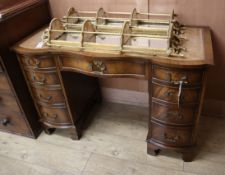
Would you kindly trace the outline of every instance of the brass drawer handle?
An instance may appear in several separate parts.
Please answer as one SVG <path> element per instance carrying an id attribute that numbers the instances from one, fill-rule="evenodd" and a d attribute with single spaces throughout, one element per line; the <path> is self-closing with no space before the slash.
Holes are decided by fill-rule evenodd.
<path id="1" fill-rule="evenodd" d="M 92 72 L 94 72 L 103 74 L 106 70 L 106 66 L 102 61 L 98 61 L 94 60 L 94 62 L 93 60 L 91 64 L 90 62 L 90 68 Z"/>
<path id="2" fill-rule="evenodd" d="M 57 114 L 53 114 L 51 115 L 46 112 L 44 112 L 43 115 L 45 118 L 50 118 L 54 120 L 59 116 Z"/>
<path id="3" fill-rule="evenodd" d="M 171 97 L 175 95 L 175 93 L 170 91 L 169 92 L 165 92 L 165 96 L 167 97 Z"/>
<path id="4" fill-rule="evenodd" d="M 40 84 L 40 85 L 44 85 L 46 81 L 46 78 L 45 77 L 39 78 L 38 79 L 35 75 L 31 75 L 33 76 L 31 77 L 34 82 Z"/>
<path id="5" fill-rule="evenodd" d="M 1 119 L 0 122 L 1 125 L 6 126 L 10 123 L 10 120 L 6 118 L 5 119 Z"/>
<path id="6" fill-rule="evenodd" d="M 178 120 L 184 119 L 183 118 L 183 114 L 181 114 L 177 111 L 170 111 L 168 112 L 164 115 L 161 117 L 165 118 L 169 118 L 174 117 Z"/>
<path id="7" fill-rule="evenodd" d="M 41 62 L 41 61 L 37 59 L 33 59 L 28 57 L 24 59 L 26 60 L 25 61 L 26 65 L 31 66 L 35 68 L 39 68 L 39 66 Z"/>
<path id="8" fill-rule="evenodd" d="M 177 136 L 168 136 L 168 134 L 166 133 L 164 133 L 164 139 L 170 142 L 176 143 L 181 139 L 180 136 L 176 135 Z"/>
<path id="9" fill-rule="evenodd" d="M 39 99 L 44 102 L 47 103 L 51 102 L 49 101 L 52 100 L 52 96 L 48 96 L 46 97 L 41 94 L 39 94 Z"/>

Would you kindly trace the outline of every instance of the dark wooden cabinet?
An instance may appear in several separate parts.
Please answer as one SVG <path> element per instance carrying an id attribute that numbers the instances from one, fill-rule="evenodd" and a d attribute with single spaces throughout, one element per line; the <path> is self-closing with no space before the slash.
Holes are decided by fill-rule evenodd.
<path id="1" fill-rule="evenodd" d="M 15 0 L 11 1 L 5 1 L 1 3 L 0 8 L 0 12 L 1 16 L 0 21 L 0 86 L 0 130 L 9 132 L 29 137 L 36 138 L 40 133 L 42 129 L 39 120 L 39 118 L 34 105 L 23 76 L 18 62 L 14 53 L 10 49 L 14 44 L 34 31 L 48 23 L 50 19 L 48 1 L 44 0 L 27 0 L 23 1 L 19 0 Z"/>

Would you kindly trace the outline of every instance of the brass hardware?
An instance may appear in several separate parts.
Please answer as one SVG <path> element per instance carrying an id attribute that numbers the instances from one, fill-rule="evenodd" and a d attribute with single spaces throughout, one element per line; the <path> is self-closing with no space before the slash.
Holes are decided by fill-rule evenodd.
<path id="1" fill-rule="evenodd" d="M 177 111 L 170 111 L 166 113 L 163 117 L 164 118 L 171 118 L 172 117 L 177 119 L 178 120 L 182 119 L 183 117 L 184 116 Z"/>
<path id="2" fill-rule="evenodd" d="M 90 65 L 91 71 L 94 72 L 102 73 L 103 74 L 106 70 L 106 66 L 102 61 L 98 61 L 94 60 Z"/>
<path id="3" fill-rule="evenodd" d="M 51 102 L 49 101 L 52 100 L 52 96 L 49 96 L 45 97 L 41 94 L 39 94 L 39 96 L 40 100 L 46 103 L 47 103 Z"/>
<path id="4" fill-rule="evenodd" d="M 165 96 L 170 97 L 174 96 L 175 95 L 174 92 L 167 92 L 166 91 Z"/>
<path id="5" fill-rule="evenodd" d="M 41 62 L 41 61 L 37 59 L 34 59 L 27 57 L 26 56 L 25 61 L 27 66 L 30 66 L 36 68 L 36 69 L 40 67 L 39 66 Z"/>
<path id="6" fill-rule="evenodd" d="M 9 119 L 5 118 L 5 119 L 0 120 L 0 124 L 4 126 L 6 126 L 10 123 Z"/>
<path id="7" fill-rule="evenodd" d="M 168 136 L 168 134 L 166 133 L 164 133 L 164 139 L 170 142 L 176 143 L 180 140 L 180 136 L 176 135 L 177 136 Z"/>
<path id="8" fill-rule="evenodd" d="M 53 114 L 51 115 L 46 112 L 44 112 L 43 115 L 45 118 L 50 118 L 54 120 L 59 116 L 57 114 Z"/>
<path id="9" fill-rule="evenodd" d="M 38 79 L 35 75 L 31 75 L 33 76 L 31 77 L 35 84 L 36 83 L 42 85 L 44 85 L 46 80 L 46 78 L 45 77 L 39 78 Z"/>

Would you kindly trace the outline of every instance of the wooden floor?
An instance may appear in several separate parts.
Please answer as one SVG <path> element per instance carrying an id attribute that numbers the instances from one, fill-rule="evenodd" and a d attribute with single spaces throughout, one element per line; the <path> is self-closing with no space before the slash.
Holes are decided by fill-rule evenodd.
<path id="1" fill-rule="evenodd" d="M 171 152 L 163 152 L 157 157 L 150 156 L 146 154 L 146 145 L 145 141 L 147 133 L 148 112 L 146 108 L 118 104 L 106 103 L 99 108 L 95 108 L 95 116 L 90 125 L 86 128 L 80 141 L 72 141 L 68 136 L 66 131 L 57 131 L 51 136 L 42 133 L 40 137 L 36 140 L 1 132 L 0 135 L 0 175 L 165 175 L 189 175 L 193 174 L 210 175 L 221 175 L 225 174 L 225 121 L 218 118 L 208 117 L 202 117 L 199 138 L 199 153 L 196 159 L 190 163 L 184 163 L 181 159 L 179 154 Z"/>

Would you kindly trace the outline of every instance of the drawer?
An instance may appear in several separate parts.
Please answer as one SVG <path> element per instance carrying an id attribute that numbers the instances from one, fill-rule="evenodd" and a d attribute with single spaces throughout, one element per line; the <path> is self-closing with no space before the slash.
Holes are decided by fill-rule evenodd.
<path id="1" fill-rule="evenodd" d="M 151 124 L 152 126 L 152 139 L 157 142 L 168 145 L 173 146 L 187 146 L 192 144 L 192 132 L 193 128 L 191 127 L 186 128 L 176 127 L 170 127 L 157 124 L 152 122 Z"/>
<path id="2" fill-rule="evenodd" d="M 178 96 L 179 92 L 179 88 L 168 86 L 161 85 L 159 84 L 154 83 L 153 82 L 152 87 L 153 98 L 164 101 L 165 102 L 174 103 L 178 103 L 179 101 L 179 104 L 190 103 L 198 103 L 200 99 L 200 88 L 182 88 L 180 96 L 180 99 Z"/>
<path id="3" fill-rule="evenodd" d="M 111 60 L 103 60 L 105 61 L 99 60 L 92 60 L 76 58 L 67 58 L 69 57 L 61 59 L 60 58 L 62 69 L 74 69 L 81 72 L 92 74 L 112 75 L 125 76 L 136 76 L 145 77 L 146 75 L 146 63 L 142 62 L 133 62 L 126 60 L 127 61 Z"/>
<path id="4" fill-rule="evenodd" d="M 189 69 L 191 70 L 175 69 L 169 69 L 157 66 L 153 66 L 153 80 L 154 80 L 166 83 L 173 84 L 178 84 L 175 82 L 177 82 L 182 80 L 186 82 L 185 86 L 186 85 L 199 85 L 202 83 L 203 75 L 203 71 L 201 70 Z"/>
<path id="5" fill-rule="evenodd" d="M 162 123 L 173 125 L 193 125 L 195 121 L 195 117 L 198 111 L 198 105 L 194 106 L 181 106 L 179 109 L 177 105 L 171 105 L 161 104 L 153 101 L 152 103 L 151 112 L 152 119 Z"/>
<path id="6" fill-rule="evenodd" d="M 36 99 L 40 102 L 48 104 L 57 104 L 61 105 L 65 104 L 65 99 L 63 93 L 61 89 L 57 90 L 46 90 L 41 88 L 35 87 L 37 88 L 32 88 L 33 92 L 34 95 Z"/>
<path id="7" fill-rule="evenodd" d="M 21 61 L 23 65 L 30 68 L 31 69 L 56 69 L 56 65 L 54 59 L 54 57 L 50 56 L 21 56 Z"/>
<path id="8" fill-rule="evenodd" d="M 11 90 L 9 83 L 6 76 L 5 77 L 4 73 L 0 73 L 0 92 L 7 93 L 12 93 Z"/>
<path id="9" fill-rule="evenodd" d="M 31 135 L 30 131 L 27 125 L 25 120 L 22 116 L 17 113 L 10 112 L 10 114 L 4 114 L 0 113 L 0 130 L 16 133 L 17 133 L 29 136 Z"/>
<path id="10" fill-rule="evenodd" d="M 17 99 L 11 94 L 6 93 L 4 94 L 0 93 L 0 105 L 5 108 L 8 108 L 9 111 L 21 112 L 20 108 L 17 102 Z"/>
<path id="11" fill-rule="evenodd" d="M 40 71 L 33 71 L 29 70 L 31 71 L 26 71 L 27 76 L 30 83 L 34 85 L 45 86 L 53 86 L 57 85 L 56 86 L 60 84 L 60 81 L 56 71 L 44 71 L 46 72 Z"/>
<path id="12" fill-rule="evenodd" d="M 48 107 L 40 106 L 40 111 L 42 116 L 41 116 L 43 121 L 54 125 L 54 124 L 59 125 L 71 124 L 71 122 L 69 114 L 66 108 L 67 107 L 56 108 L 52 107 Z"/>

